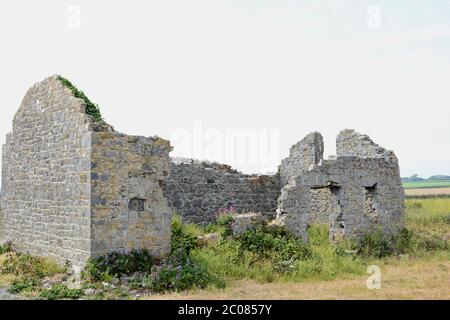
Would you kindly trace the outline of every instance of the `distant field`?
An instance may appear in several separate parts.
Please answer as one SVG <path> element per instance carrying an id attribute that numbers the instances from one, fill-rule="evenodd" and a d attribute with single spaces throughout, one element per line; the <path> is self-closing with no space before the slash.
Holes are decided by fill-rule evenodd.
<path id="1" fill-rule="evenodd" d="M 450 188 L 423 188 L 421 189 L 406 189 L 405 192 L 406 196 L 413 197 L 418 197 L 439 196 L 450 196 Z"/>
<path id="2" fill-rule="evenodd" d="M 427 180 L 411 182 L 403 182 L 403 185 L 405 189 L 425 189 L 430 188 L 434 189 L 439 188 L 450 188 L 450 179 L 447 179 L 443 180 Z"/>

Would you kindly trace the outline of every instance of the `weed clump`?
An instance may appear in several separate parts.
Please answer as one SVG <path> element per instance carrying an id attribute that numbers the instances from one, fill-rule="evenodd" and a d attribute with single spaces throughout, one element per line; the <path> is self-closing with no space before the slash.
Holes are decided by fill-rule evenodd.
<path id="1" fill-rule="evenodd" d="M 174 215 L 172 219 L 172 230 L 171 251 L 174 252 L 181 250 L 185 253 L 188 254 L 191 250 L 199 247 L 198 240 L 197 236 L 193 232 L 188 229 L 187 225 L 183 223 L 181 219 L 178 215 Z"/>
<path id="2" fill-rule="evenodd" d="M 136 250 L 118 249 L 109 251 L 106 255 L 93 258 L 90 259 L 87 264 L 85 270 L 85 274 L 98 281 L 103 281 L 123 275 L 128 275 L 137 272 L 149 272 L 154 264 L 154 260 L 147 250 Z"/>
<path id="3" fill-rule="evenodd" d="M 405 228 L 395 235 L 386 235 L 379 231 L 373 233 L 365 236 L 358 242 L 356 248 L 360 254 L 367 257 L 382 258 L 394 255 L 418 255 L 432 251 L 449 250 L 450 248 L 449 242 L 435 235 L 427 236 L 406 228 Z"/>
<path id="4" fill-rule="evenodd" d="M 7 253 L 7 257 L 0 267 L 0 273 L 5 274 L 9 274 L 24 278 L 41 279 L 48 276 L 61 272 L 62 270 L 55 262 L 41 258 L 19 253 L 11 252 Z"/>
<path id="5" fill-rule="evenodd" d="M 10 241 L 3 241 L 1 242 L 0 243 L 0 255 L 7 253 L 12 251 L 12 242 Z"/>
<path id="6" fill-rule="evenodd" d="M 45 298 L 49 300 L 68 299 L 79 299 L 83 294 L 83 290 L 81 289 L 72 289 L 67 287 L 66 285 L 60 283 L 54 285 L 49 289 L 44 289 L 40 294 L 40 298 Z"/>
<path id="7" fill-rule="evenodd" d="M 165 261 L 160 264 L 153 267 L 148 283 L 150 288 L 154 291 L 158 292 L 171 291 L 179 291 L 189 289 L 195 287 L 200 288 L 204 288 L 211 282 L 211 278 L 208 272 L 204 266 L 193 259 L 181 250 L 177 251 L 179 252 L 174 253 Z"/>
<path id="8" fill-rule="evenodd" d="M 13 294 L 17 294 L 27 292 L 31 292 L 37 289 L 38 289 L 41 284 L 39 280 L 32 278 L 20 278 L 13 281 L 8 289 L 8 292 Z"/>

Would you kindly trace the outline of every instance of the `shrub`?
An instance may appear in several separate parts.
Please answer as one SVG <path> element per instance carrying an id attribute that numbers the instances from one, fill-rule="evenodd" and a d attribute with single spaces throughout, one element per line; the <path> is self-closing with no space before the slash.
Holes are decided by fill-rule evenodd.
<path id="1" fill-rule="evenodd" d="M 264 224 L 261 224 L 254 229 L 246 231 L 242 236 L 238 237 L 238 241 L 240 241 L 242 245 L 242 249 L 250 251 L 255 253 L 262 257 L 271 258 L 275 261 L 283 261 L 292 260 L 290 261 L 305 259 L 309 256 L 308 246 L 301 241 L 297 239 L 285 228 L 277 226 L 268 226 Z"/>
<path id="2" fill-rule="evenodd" d="M 391 255 L 409 254 L 414 255 L 436 251 L 450 249 L 449 242 L 437 236 L 426 236 L 405 228 L 395 235 L 388 235 L 378 232 L 373 233 L 366 236 L 358 243 L 357 248 L 360 254 L 370 257 L 382 258 Z"/>
<path id="3" fill-rule="evenodd" d="M 86 108 L 86 114 L 91 115 L 94 119 L 95 121 L 99 122 L 104 123 L 104 121 L 99 108 L 97 104 L 93 103 L 84 93 L 84 92 L 80 90 L 76 87 L 67 79 L 61 76 L 57 76 L 57 79 L 65 86 L 71 91 L 74 96 L 75 97 L 81 99 L 85 102 Z"/>
<path id="4" fill-rule="evenodd" d="M 449 250 L 450 248 L 449 242 L 435 235 L 428 236 L 422 235 L 418 233 L 408 229 L 404 228 L 399 234 L 393 237 L 393 250 L 395 254 L 419 254 L 421 250 L 423 252 L 427 252 L 443 250 Z"/>
<path id="5" fill-rule="evenodd" d="M 31 278 L 25 278 L 23 279 L 17 279 L 12 282 L 10 287 L 8 288 L 8 292 L 14 294 L 16 294 L 24 292 L 30 292 L 35 290 L 40 287 L 40 283 L 38 280 Z"/>
<path id="6" fill-rule="evenodd" d="M 370 234 L 365 235 L 358 243 L 358 252 L 363 255 L 369 257 L 382 258 L 390 255 L 394 253 L 393 246 L 393 241 L 388 236 L 384 234 L 380 231 L 377 231 Z"/>
<path id="7" fill-rule="evenodd" d="M 184 290 L 195 287 L 202 288 L 206 287 L 211 280 L 211 279 L 205 267 L 190 257 L 181 250 L 171 255 L 167 260 L 160 264 L 154 266 L 150 277 L 150 281 L 149 285 L 151 289 L 157 292 L 168 291 L 177 291 Z"/>
<path id="8" fill-rule="evenodd" d="M 134 289 L 146 288 L 149 286 L 150 278 L 149 273 L 136 272 L 136 273 L 129 277 L 125 280 L 125 283 L 129 288 Z"/>
<path id="9" fill-rule="evenodd" d="M 49 300 L 66 299 L 76 299 L 80 298 L 83 294 L 83 290 L 81 289 L 69 289 L 66 285 L 62 284 L 54 284 L 50 289 L 46 289 L 41 292 L 40 296 L 41 298 L 45 298 Z"/>
<path id="10" fill-rule="evenodd" d="M 109 251 L 106 255 L 89 259 L 85 269 L 85 273 L 94 279 L 103 281 L 108 280 L 112 277 L 119 277 L 122 275 L 128 275 L 137 272 L 150 272 L 153 265 L 154 261 L 148 251 L 143 249 L 133 250 L 119 249 Z"/>
<path id="11" fill-rule="evenodd" d="M 221 234 L 223 237 L 227 237 L 232 235 L 233 234 L 232 229 L 232 224 L 234 221 L 234 217 L 232 213 L 227 212 L 225 213 L 219 214 L 216 219 L 217 226 L 218 225 L 222 230 L 221 229 Z"/>
<path id="12" fill-rule="evenodd" d="M 172 235 L 171 246 L 172 252 L 175 252 L 181 249 L 181 250 L 187 254 L 193 249 L 199 246 L 198 242 L 198 238 L 188 230 L 187 225 L 183 224 L 180 217 L 174 214 L 172 221 Z"/>
<path id="13" fill-rule="evenodd" d="M 62 269 L 53 261 L 47 259 L 41 258 L 19 253 L 9 253 L 6 259 L 0 267 L 0 272 L 6 274 L 11 274 L 22 277 L 40 279 L 47 276 L 62 272 Z"/>

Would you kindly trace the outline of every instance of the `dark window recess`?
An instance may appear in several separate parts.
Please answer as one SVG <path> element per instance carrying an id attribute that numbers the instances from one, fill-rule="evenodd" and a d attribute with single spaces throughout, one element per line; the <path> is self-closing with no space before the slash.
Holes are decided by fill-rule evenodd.
<path id="1" fill-rule="evenodd" d="M 377 184 L 372 185 L 374 186 L 369 186 L 365 187 L 367 193 L 371 193 L 374 194 L 376 192 L 377 188 Z"/>
<path id="2" fill-rule="evenodd" d="M 143 199 L 135 198 L 131 198 L 129 204 L 129 210 L 136 211 L 144 211 L 145 205 L 145 200 Z"/>

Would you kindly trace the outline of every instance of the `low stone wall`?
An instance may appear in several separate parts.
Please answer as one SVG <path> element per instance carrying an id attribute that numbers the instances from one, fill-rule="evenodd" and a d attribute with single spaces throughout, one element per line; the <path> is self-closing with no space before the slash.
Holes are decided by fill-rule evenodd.
<path id="1" fill-rule="evenodd" d="M 204 162 L 188 159 L 173 159 L 171 166 L 171 174 L 168 179 L 165 194 L 171 206 L 187 221 L 199 223 L 206 223 L 214 221 L 216 213 L 223 208 L 234 207 L 239 212 L 257 212 L 269 217 L 274 218 L 281 188 L 280 184 L 279 175 L 268 176 L 264 175 L 247 175 L 234 170 L 229 166 L 216 163 Z"/>

